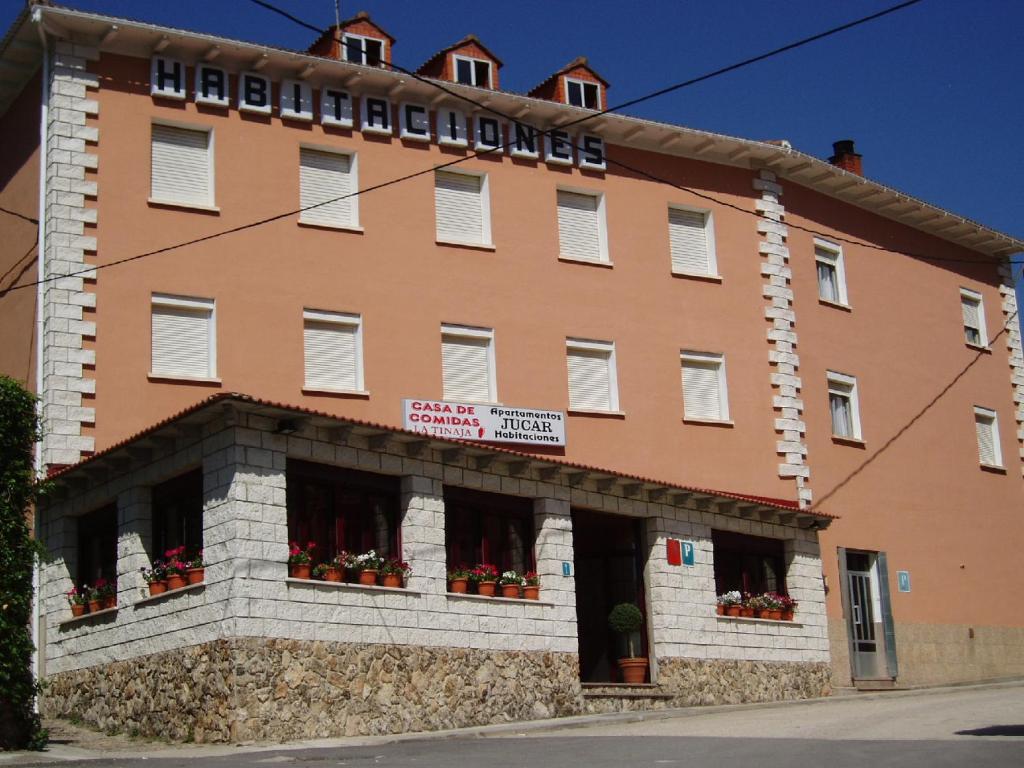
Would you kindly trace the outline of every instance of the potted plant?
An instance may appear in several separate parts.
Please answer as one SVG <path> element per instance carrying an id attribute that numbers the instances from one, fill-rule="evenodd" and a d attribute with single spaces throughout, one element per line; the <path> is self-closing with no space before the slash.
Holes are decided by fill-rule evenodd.
<path id="1" fill-rule="evenodd" d="M 729 591 L 717 596 L 717 615 L 740 616 L 741 612 L 743 597 L 738 590 Z"/>
<path id="2" fill-rule="evenodd" d="M 529 571 L 524 575 L 523 598 L 531 600 L 539 600 L 539 596 L 540 582 L 538 574 L 534 571 Z"/>
<path id="3" fill-rule="evenodd" d="M 366 585 L 376 585 L 377 581 L 377 576 L 384 561 L 385 560 L 372 549 L 367 552 L 354 557 L 353 564 L 355 569 L 359 574 L 359 584 Z"/>
<path id="4" fill-rule="evenodd" d="M 89 613 L 96 613 L 102 609 L 102 596 L 98 586 L 90 586 L 86 584 L 82 588 L 88 607 Z M 102 579 L 97 581 L 103 581 Z"/>
<path id="5" fill-rule="evenodd" d="M 316 546 L 315 542 L 308 542 L 305 548 L 300 547 L 297 542 L 291 542 L 290 545 L 288 561 L 290 574 L 291 578 L 305 579 L 309 579 L 311 575 L 311 570 L 312 552 Z"/>
<path id="6" fill-rule="evenodd" d="M 188 562 L 182 559 L 185 549 L 183 545 L 169 550 L 164 553 L 167 583 L 168 590 L 174 590 L 184 588 L 187 584 L 187 578 Z"/>
<path id="7" fill-rule="evenodd" d="M 412 570 L 409 564 L 397 558 L 388 558 L 383 563 L 381 567 L 382 579 L 382 584 L 386 587 L 399 588 L 403 587 L 405 580 Z"/>
<path id="8" fill-rule="evenodd" d="M 608 623 L 611 629 L 625 637 L 627 649 L 627 657 L 618 659 L 618 663 L 624 684 L 642 684 L 646 678 L 648 662 L 647 658 L 634 656 L 634 636 L 639 632 L 643 625 L 643 616 L 639 608 L 634 603 L 621 603 L 613 607 L 608 618 Z"/>
<path id="9" fill-rule="evenodd" d="M 339 572 L 339 581 L 344 581 L 349 582 L 355 580 L 354 571 L 354 561 L 355 555 L 345 550 L 341 550 L 335 557 L 332 562 Z"/>
<path id="10" fill-rule="evenodd" d="M 523 582 L 523 578 L 515 570 L 508 570 L 501 574 L 498 581 L 502 590 L 502 596 L 506 598 L 519 598 L 521 589 Z"/>
<path id="11" fill-rule="evenodd" d="M 477 593 L 483 596 L 494 596 L 498 575 L 498 570 L 494 565 L 486 563 L 481 563 L 474 567 L 470 572 L 470 581 L 476 585 L 477 589 Z"/>
<path id="12" fill-rule="evenodd" d="M 108 581 L 104 579 L 99 579 L 97 583 L 99 587 L 101 603 L 103 609 L 117 608 L 117 585 L 116 581 Z"/>
<path id="13" fill-rule="evenodd" d="M 762 618 L 774 620 L 781 620 L 783 603 L 779 596 L 775 593 L 764 593 L 761 597 L 762 608 L 758 615 Z"/>
<path id="14" fill-rule="evenodd" d="M 163 561 L 157 559 L 153 563 L 151 568 L 141 567 L 140 571 L 144 580 L 148 584 L 150 597 L 161 594 L 167 590 L 166 571 Z"/>
<path id="15" fill-rule="evenodd" d="M 203 559 L 203 551 L 201 548 L 191 560 L 187 562 L 187 571 L 186 569 L 187 583 L 190 585 L 204 582 L 206 565 Z"/>
<path id="16" fill-rule="evenodd" d="M 742 615 L 749 618 L 760 617 L 762 611 L 766 610 L 766 604 L 762 595 L 747 595 L 744 601 Z"/>
<path id="17" fill-rule="evenodd" d="M 449 583 L 449 591 L 453 593 L 464 594 L 468 592 L 468 585 L 471 574 L 471 570 L 465 565 L 461 565 L 450 570 L 447 575 Z"/>
<path id="18" fill-rule="evenodd" d="M 788 595 L 778 595 L 779 598 L 782 603 L 781 619 L 787 621 L 793 621 L 798 602 Z"/>
<path id="19" fill-rule="evenodd" d="M 72 589 L 65 593 L 70 606 L 73 617 L 79 617 L 85 614 L 87 609 L 87 595 L 79 591 L 76 587 L 72 587 Z"/>
<path id="20" fill-rule="evenodd" d="M 313 571 L 314 577 L 330 582 L 341 582 L 343 576 L 344 566 L 339 563 L 340 554 L 328 562 L 319 564 Z"/>

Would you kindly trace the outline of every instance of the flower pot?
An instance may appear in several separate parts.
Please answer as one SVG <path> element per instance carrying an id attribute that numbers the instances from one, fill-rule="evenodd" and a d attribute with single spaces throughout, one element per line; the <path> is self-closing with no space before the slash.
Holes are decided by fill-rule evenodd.
<path id="1" fill-rule="evenodd" d="M 403 579 L 401 574 L 388 573 L 390 574 L 384 574 L 382 578 L 382 584 L 384 587 L 399 588 L 403 587 Z"/>
<path id="2" fill-rule="evenodd" d="M 71 604 L 71 611 L 73 617 L 80 617 L 86 613 L 86 604 Z"/>
<path id="3" fill-rule="evenodd" d="M 205 567 L 200 567 L 198 568 L 191 568 L 187 570 L 186 578 L 189 585 L 200 583 L 204 581 L 205 573 Z"/>
<path id="4" fill-rule="evenodd" d="M 167 579 L 167 586 L 168 590 L 176 590 L 187 586 L 187 578 L 181 574 L 168 574 Z"/>
<path id="5" fill-rule="evenodd" d="M 308 563 L 304 564 L 290 564 L 290 577 L 298 579 L 311 579 L 311 565 Z"/>
<path id="6" fill-rule="evenodd" d="M 324 573 L 324 580 L 330 582 L 342 582 L 342 573 L 340 569 L 336 568 L 327 568 Z"/>
<path id="7" fill-rule="evenodd" d="M 376 585 L 378 570 L 366 569 L 359 572 L 359 584 L 364 585 Z"/>
<path id="8" fill-rule="evenodd" d="M 771 612 L 769 609 L 756 609 L 756 618 L 765 619 L 769 619 Z"/>
<path id="9" fill-rule="evenodd" d="M 787 610 L 782 612 L 781 619 L 785 621 L 794 621 L 794 610 Z"/>
<path id="10" fill-rule="evenodd" d="M 751 608 L 742 607 L 740 613 L 741 617 L 753 618 L 755 614 L 755 609 Z"/>
<path id="11" fill-rule="evenodd" d="M 495 596 L 496 582 L 494 581 L 482 581 L 478 583 L 477 588 L 478 594 L 484 596 Z"/>
<path id="12" fill-rule="evenodd" d="M 716 614 L 722 616 L 720 615 L 725 615 L 726 611 L 726 607 L 722 604 L 716 604 Z"/>
<path id="13" fill-rule="evenodd" d="M 781 620 L 782 616 L 782 611 L 777 609 L 773 609 L 768 612 L 767 618 L 773 620 Z"/>
<path id="14" fill-rule="evenodd" d="M 501 585 L 502 593 L 502 597 L 509 598 L 520 598 L 520 586 L 516 584 L 505 584 Z"/>
<path id="15" fill-rule="evenodd" d="M 463 594 L 468 592 L 468 578 L 456 578 L 449 581 L 449 592 Z"/>
<path id="16" fill-rule="evenodd" d="M 101 610 L 102 603 L 101 600 L 89 600 L 88 603 L 89 613 L 95 613 Z"/>
<path id="17" fill-rule="evenodd" d="M 148 583 L 150 597 L 164 593 L 167 589 L 167 584 L 166 580 L 156 580 Z"/>
<path id="18" fill-rule="evenodd" d="M 105 597 L 104 597 L 102 601 L 103 605 L 103 609 L 111 609 L 117 607 L 117 595 L 110 595 Z"/>
<path id="19" fill-rule="evenodd" d="M 741 606 L 737 605 L 730 605 L 726 607 L 726 615 L 733 617 L 740 617 L 742 610 Z"/>
<path id="20" fill-rule="evenodd" d="M 641 684 L 645 682 L 647 670 L 648 662 L 647 658 L 624 658 L 618 660 L 618 664 L 621 674 L 623 683 L 628 684 Z"/>
<path id="21" fill-rule="evenodd" d="M 539 600 L 539 592 L 540 588 L 539 585 L 527 585 L 523 587 L 523 598 L 530 600 Z"/>

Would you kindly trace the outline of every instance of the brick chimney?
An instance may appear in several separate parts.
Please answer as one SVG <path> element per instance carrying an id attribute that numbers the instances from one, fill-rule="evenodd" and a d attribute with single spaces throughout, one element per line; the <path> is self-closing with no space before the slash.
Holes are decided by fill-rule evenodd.
<path id="1" fill-rule="evenodd" d="M 833 147 L 834 155 L 827 160 L 832 164 L 849 172 L 859 175 L 863 175 L 862 164 L 862 156 L 854 151 L 854 140 L 841 140 L 833 143 Z"/>

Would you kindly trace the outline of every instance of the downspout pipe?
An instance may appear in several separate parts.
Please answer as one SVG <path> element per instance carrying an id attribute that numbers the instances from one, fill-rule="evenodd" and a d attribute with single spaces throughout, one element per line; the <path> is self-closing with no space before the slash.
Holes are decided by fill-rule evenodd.
<path id="1" fill-rule="evenodd" d="M 42 404 L 44 369 L 44 335 L 45 265 L 47 174 L 48 117 L 50 86 L 50 60 L 47 34 L 43 27 L 41 9 L 37 7 L 32 10 L 32 22 L 36 24 L 42 47 L 41 115 L 40 121 L 38 231 L 37 254 L 36 329 L 36 375 L 35 388 L 37 397 L 36 410 L 40 425 L 42 421 L 43 409 Z M 39 680 L 45 650 L 42 646 L 41 605 L 40 593 L 41 583 L 41 571 L 39 559 L 37 557 L 33 568 L 31 626 L 33 644 L 32 671 L 35 678 Z M 35 444 L 35 467 L 37 476 L 41 478 L 44 474 L 43 455 L 43 436 Z M 33 519 L 33 536 L 39 538 L 41 517 L 36 504 Z M 38 696 L 34 705 L 38 712 Z"/>

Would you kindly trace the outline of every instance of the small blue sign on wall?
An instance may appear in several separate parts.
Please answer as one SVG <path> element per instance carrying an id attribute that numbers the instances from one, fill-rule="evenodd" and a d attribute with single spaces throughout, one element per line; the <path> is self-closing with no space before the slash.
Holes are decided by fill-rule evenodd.
<path id="1" fill-rule="evenodd" d="M 566 561 L 562 561 L 562 575 L 567 577 L 571 575 L 571 564 Z"/>
<path id="2" fill-rule="evenodd" d="M 897 571 L 898 589 L 900 593 L 907 593 L 911 592 L 911 581 L 909 571 Z"/>
<path id="3" fill-rule="evenodd" d="M 682 541 L 682 563 L 686 566 L 693 566 L 695 563 L 695 546 L 693 542 L 687 541 Z"/>

